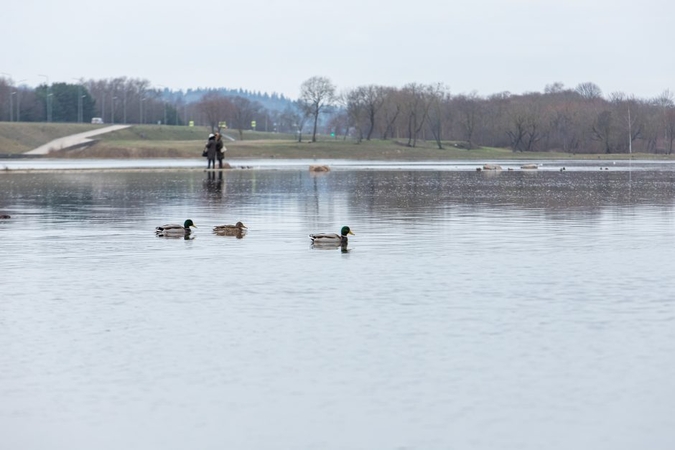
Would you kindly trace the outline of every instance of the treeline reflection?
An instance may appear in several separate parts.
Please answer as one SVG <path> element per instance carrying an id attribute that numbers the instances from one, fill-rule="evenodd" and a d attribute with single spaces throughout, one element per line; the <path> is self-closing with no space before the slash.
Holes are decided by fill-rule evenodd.
<path id="1" fill-rule="evenodd" d="M 188 172 L 131 172 L 28 174 L 5 175 L 0 178 L 0 210 L 23 207 L 65 216 L 77 211 L 90 215 L 127 214 L 142 215 L 144 209 L 162 208 L 168 204 L 183 204 L 187 206 L 223 208 L 247 206 L 253 208 L 283 208 L 294 202 L 296 211 L 313 214 L 336 203 L 356 214 L 395 214 L 399 212 L 423 214 L 440 208 L 463 207 L 490 208 L 515 208 L 525 210 L 538 210 L 556 215 L 600 213 L 606 208 L 631 207 L 646 205 L 672 209 L 675 198 L 675 173 L 670 171 L 627 171 L 533 172 L 518 171 L 495 173 L 460 171 L 357 170 L 332 172 L 317 176 L 298 170 L 232 171 L 202 173 Z"/>

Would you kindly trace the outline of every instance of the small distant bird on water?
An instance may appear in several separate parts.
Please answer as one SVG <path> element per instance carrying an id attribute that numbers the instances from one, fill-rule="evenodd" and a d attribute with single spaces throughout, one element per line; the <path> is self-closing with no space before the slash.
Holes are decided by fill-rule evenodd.
<path id="1" fill-rule="evenodd" d="M 4 215 L 0 215 L 0 219 L 9 219 L 12 217 L 9 215 L 2 214 Z"/>
<path id="2" fill-rule="evenodd" d="M 191 231 L 191 227 L 197 228 L 191 219 L 187 219 L 182 226 L 178 224 L 168 224 L 156 227 L 155 232 L 156 236 L 167 237 L 173 237 L 186 236 L 190 235 Z"/>
<path id="3" fill-rule="evenodd" d="M 347 235 L 355 235 L 348 226 L 343 226 L 341 230 L 340 234 L 332 233 L 324 233 L 310 234 L 309 237 L 312 241 L 313 244 L 331 244 L 336 245 L 343 244 L 347 244 L 348 240 Z"/>

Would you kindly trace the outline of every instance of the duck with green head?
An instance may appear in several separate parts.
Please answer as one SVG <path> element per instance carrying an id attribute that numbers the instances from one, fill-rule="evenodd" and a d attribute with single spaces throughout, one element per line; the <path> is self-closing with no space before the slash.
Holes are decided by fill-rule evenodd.
<path id="1" fill-rule="evenodd" d="M 198 228 L 191 219 L 187 219 L 182 226 L 178 224 L 168 224 L 156 227 L 155 232 L 156 236 L 167 237 L 175 237 L 186 236 L 190 235 L 191 231 L 191 227 Z"/>
<path id="2" fill-rule="evenodd" d="M 310 234 L 309 236 L 313 244 L 323 244 L 340 245 L 344 245 L 348 243 L 348 235 L 355 235 L 348 226 L 343 226 L 341 230 L 340 234 L 332 233 L 324 233 Z"/>

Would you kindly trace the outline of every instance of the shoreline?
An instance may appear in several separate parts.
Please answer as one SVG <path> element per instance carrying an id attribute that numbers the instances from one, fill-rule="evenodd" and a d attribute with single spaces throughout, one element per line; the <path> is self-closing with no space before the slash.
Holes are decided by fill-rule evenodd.
<path id="1" fill-rule="evenodd" d="M 114 172 L 138 173 L 179 172 L 196 172 L 219 173 L 246 170 L 294 170 L 307 171 L 315 175 L 329 174 L 332 170 L 417 170 L 472 171 L 487 173 L 494 173 L 519 171 L 532 173 L 558 171 L 629 171 L 635 169 L 658 168 L 675 170 L 675 161 L 647 159 L 632 160 L 595 160 L 591 159 L 563 160 L 558 159 L 540 160 L 432 160 L 417 161 L 401 160 L 304 159 L 297 158 L 281 159 L 272 158 L 256 159 L 229 159 L 230 168 L 214 169 L 203 168 L 203 161 L 192 159 L 155 158 L 151 159 L 79 159 L 45 158 L 31 159 L 0 159 L 0 174 L 73 173 L 91 173 Z M 316 165 L 327 166 L 329 170 L 318 172 L 311 171 L 311 167 Z"/>

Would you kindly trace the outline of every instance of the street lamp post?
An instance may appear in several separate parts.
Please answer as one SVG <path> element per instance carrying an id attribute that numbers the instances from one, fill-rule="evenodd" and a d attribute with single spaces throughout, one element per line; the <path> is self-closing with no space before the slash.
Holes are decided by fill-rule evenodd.
<path id="1" fill-rule="evenodd" d="M 52 121 L 52 107 L 53 99 L 53 95 L 50 91 L 47 96 L 48 111 L 47 112 L 48 118 L 47 116 L 48 123 L 51 123 Z"/>
<path id="2" fill-rule="evenodd" d="M 49 82 L 49 77 L 46 75 L 38 74 L 38 76 L 43 77 L 46 79 L 47 91 L 46 103 L 47 113 L 47 122 L 51 124 L 52 114 L 52 101 L 51 86 Z"/>
<path id="3" fill-rule="evenodd" d="M 10 122 L 13 122 L 13 99 L 12 101 L 13 96 L 17 94 L 17 92 L 16 91 L 12 91 L 11 93 L 10 91 L 9 102 L 9 110 L 10 114 L 9 116 Z"/>
<path id="4" fill-rule="evenodd" d="M 82 97 L 81 88 L 82 86 L 80 80 L 76 78 L 71 78 L 74 80 L 78 81 L 78 91 L 77 95 L 78 105 L 77 122 L 81 124 L 83 120 L 82 107 Z"/>
<path id="5" fill-rule="evenodd" d="M 162 124 L 165 125 L 167 124 L 167 118 L 166 101 L 164 98 L 164 92 L 161 93 L 161 98 L 163 102 L 164 111 L 163 112 L 163 120 Z M 163 90 L 166 90 L 166 86 L 163 85 L 159 85 L 157 86 L 163 88 Z"/>
<path id="6" fill-rule="evenodd" d="M 142 124 L 144 123 L 143 112 L 143 104 L 146 98 L 147 97 L 142 97 L 140 101 L 140 124 Z"/>
<path id="7" fill-rule="evenodd" d="M 20 123 L 20 106 L 21 92 L 20 87 L 22 82 L 27 81 L 26 79 L 22 79 L 17 82 L 16 100 L 17 104 L 16 109 L 16 121 Z"/>
<path id="8" fill-rule="evenodd" d="M 111 113 L 111 125 L 112 123 L 114 126 L 115 121 L 114 123 L 115 117 L 114 119 L 115 103 L 115 99 L 117 99 L 116 95 L 115 97 L 114 95 L 111 100 L 112 100 Z"/>

